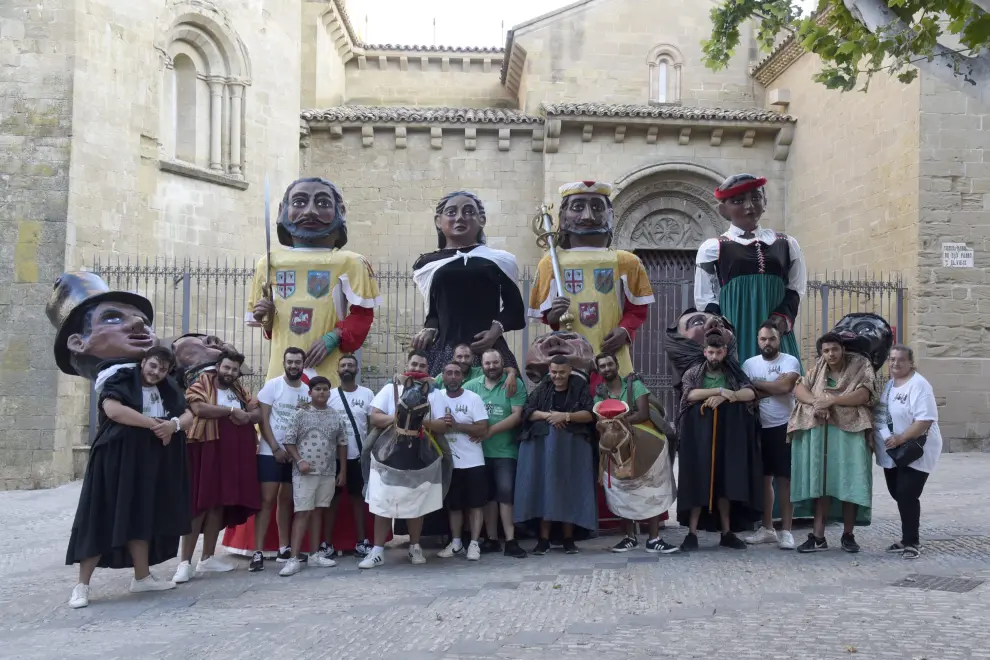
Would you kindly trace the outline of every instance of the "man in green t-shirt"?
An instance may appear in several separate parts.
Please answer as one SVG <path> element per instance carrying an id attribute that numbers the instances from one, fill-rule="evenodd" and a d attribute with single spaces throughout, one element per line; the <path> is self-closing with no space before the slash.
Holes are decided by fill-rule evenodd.
<path id="1" fill-rule="evenodd" d="M 463 343 L 454 347 L 453 356 L 452 360 L 461 366 L 464 377 L 463 381 L 465 385 L 469 382 L 484 376 L 484 371 L 483 367 L 474 365 L 474 354 L 469 344 Z M 506 388 L 510 395 L 515 395 L 517 390 L 517 381 L 515 369 L 510 368 L 505 370 L 507 377 L 506 384 Z M 443 374 L 441 373 L 435 377 L 435 384 L 437 389 L 444 391 Z"/>
<path id="2" fill-rule="evenodd" d="M 481 397 L 487 409 L 489 426 L 482 445 L 489 482 L 489 492 L 494 496 L 485 509 L 485 525 L 488 539 L 483 545 L 483 552 L 494 552 L 501 549 L 498 540 L 498 522 L 500 517 L 506 540 L 504 555 L 519 558 L 525 557 L 526 553 L 519 545 L 514 536 L 513 507 L 518 449 L 517 436 L 522 423 L 522 411 L 527 399 L 525 391 L 509 393 L 507 385 L 510 377 L 504 367 L 501 354 L 495 349 L 489 349 L 482 354 L 482 368 L 484 375 L 465 384 L 464 389 L 474 392 Z"/>
<path id="3" fill-rule="evenodd" d="M 607 399 L 616 399 L 628 403 L 628 379 L 619 377 L 618 362 L 615 355 L 608 353 L 600 353 L 596 358 L 596 368 L 604 382 L 597 388 L 594 400 L 596 404 Z M 640 424 L 650 424 L 649 391 L 640 379 L 636 378 L 631 383 L 634 404 L 626 419 L 631 425 Z M 646 520 L 649 536 L 646 545 L 646 552 L 668 554 L 677 552 L 678 548 L 665 542 L 660 536 L 660 522 L 667 519 L 668 514 L 664 512 Z M 636 521 L 623 519 L 623 529 L 625 536 L 612 548 L 612 552 L 621 553 L 637 548 Z"/>

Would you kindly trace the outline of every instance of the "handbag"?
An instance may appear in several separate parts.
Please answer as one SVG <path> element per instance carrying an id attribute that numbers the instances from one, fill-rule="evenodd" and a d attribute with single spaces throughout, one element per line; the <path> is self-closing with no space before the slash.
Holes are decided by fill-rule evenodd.
<path id="1" fill-rule="evenodd" d="M 918 460 L 924 455 L 924 446 L 927 440 L 927 433 L 919 437 L 909 440 L 896 447 L 886 450 L 888 455 L 897 467 L 906 467 Z"/>

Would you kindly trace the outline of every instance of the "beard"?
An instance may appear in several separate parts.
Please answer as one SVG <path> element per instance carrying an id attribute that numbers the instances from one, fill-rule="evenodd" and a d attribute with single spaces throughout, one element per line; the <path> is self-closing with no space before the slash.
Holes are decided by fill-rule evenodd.
<path id="1" fill-rule="evenodd" d="M 292 380 L 298 380 L 301 376 L 303 371 L 300 367 L 300 369 L 290 368 L 292 369 L 285 369 L 285 376 Z"/>
<path id="2" fill-rule="evenodd" d="M 778 356 L 780 352 L 780 348 L 773 348 L 768 346 L 760 350 L 761 354 L 765 359 L 769 360 L 773 360 Z"/>
<path id="3" fill-rule="evenodd" d="M 342 383 L 349 383 L 353 382 L 356 378 L 356 373 L 346 371 L 338 373 L 339 377 Z"/>
<path id="4" fill-rule="evenodd" d="M 229 388 L 233 385 L 236 379 L 227 377 L 222 375 L 218 374 L 217 379 L 218 384 L 225 388 Z"/>
<path id="5" fill-rule="evenodd" d="M 710 360 L 710 358 L 707 362 L 707 366 L 710 371 L 721 371 L 723 366 L 723 360 Z"/>

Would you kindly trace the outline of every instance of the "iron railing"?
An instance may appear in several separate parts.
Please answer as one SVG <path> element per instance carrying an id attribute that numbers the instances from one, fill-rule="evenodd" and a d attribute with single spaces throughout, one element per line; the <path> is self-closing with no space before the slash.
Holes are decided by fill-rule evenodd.
<path id="1" fill-rule="evenodd" d="M 258 328 L 248 325 L 246 315 L 254 274 L 254 262 L 239 259 L 206 261 L 158 259 L 141 261 L 114 258 L 93 263 L 91 269 L 105 279 L 111 288 L 134 291 L 147 297 L 155 308 L 154 329 L 162 339 L 193 331 L 218 335 L 242 351 L 253 373 L 242 380 L 253 393 L 263 385 L 270 358 L 269 345 Z M 834 273 L 810 280 L 796 332 L 806 368 L 814 358 L 814 341 L 846 314 L 855 311 L 878 313 L 896 328 L 898 342 L 904 337 L 904 287 L 899 277 L 860 274 Z M 383 262 L 375 272 L 383 302 L 360 354 L 362 383 L 375 391 L 402 368 L 410 340 L 422 327 L 425 315 L 424 303 L 411 278 L 411 266 Z M 664 350 L 667 327 L 673 325 L 682 310 L 693 305 L 694 268 L 689 258 L 665 262 L 647 259 L 646 265 L 656 300 L 634 342 L 633 366 L 669 411 L 676 409 L 671 377 Z M 524 329 L 507 334 L 506 340 L 522 367 L 527 346 L 549 329 L 537 320 L 530 320 Z M 527 268 L 521 270 L 517 283 L 524 301 L 528 303 L 533 271 Z M 91 433 L 95 430 L 95 399 L 90 411 Z"/>

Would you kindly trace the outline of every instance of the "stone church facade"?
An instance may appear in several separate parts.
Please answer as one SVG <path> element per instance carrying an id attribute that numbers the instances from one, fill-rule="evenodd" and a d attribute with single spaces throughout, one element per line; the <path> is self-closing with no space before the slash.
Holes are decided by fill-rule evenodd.
<path id="1" fill-rule="evenodd" d="M 327 176 L 340 185 L 346 198 L 352 248 L 375 262 L 405 264 L 435 247 L 432 210 L 442 194 L 464 188 L 485 201 L 490 245 L 514 251 L 521 265 L 534 265 L 540 256 L 529 227 L 540 202 L 555 202 L 560 183 L 590 178 L 615 182 L 616 246 L 640 251 L 657 262 L 683 262 L 703 239 L 724 230 L 710 191 L 726 175 L 744 170 L 769 177 L 767 225 L 797 236 L 813 272 L 844 270 L 896 273 L 905 281 L 904 331 L 939 398 L 942 431 L 950 450 L 983 450 L 990 433 L 990 139 L 990 110 L 924 76 L 909 86 L 877 77 L 867 93 L 833 93 L 811 81 L 819 63 L 785 36 L 771 54 L 759 53 L 750 31 L 727 69 L 715 73 L 702 66 L 700 41 L 709 33 L 710 1 L 584 0 L 512 28 L 502 49 L 365 45 L 353 27 L 343 0 L 89 0 L 84 10 L 72 0 L 12 0 L 0 8 L 0 308 L 5 333 L 0 337 L 0 488 L 56 485 L 72 477 L 72 450 L 85 442 L 88 389 L 55 371 L 44 307 L 56 275 L 99 256 L 254 259 L 263 249 L 262 188 L 268 174 L 276 204 L 284 186 L 300 174 Z M 942 243 L 963 243 L 976 252 L 973 268 L 943 268 Z"/>

